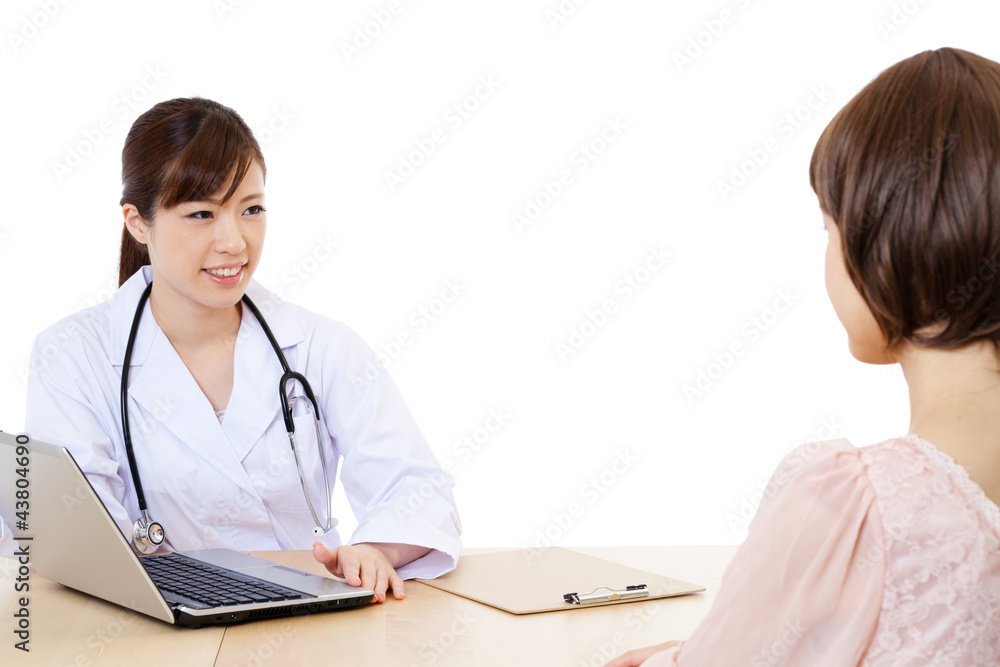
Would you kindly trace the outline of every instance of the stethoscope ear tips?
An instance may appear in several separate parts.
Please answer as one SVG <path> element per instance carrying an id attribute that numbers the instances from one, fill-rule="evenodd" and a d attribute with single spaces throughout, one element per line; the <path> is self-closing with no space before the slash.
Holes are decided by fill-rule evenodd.
<path id="1" fill-rule="evenodd" d="M 323 535 L 325 531 L 324 532 L 321 527 L 317 526 L 313 528 L 312 532 L 314 536 L 319 537 Z"/>

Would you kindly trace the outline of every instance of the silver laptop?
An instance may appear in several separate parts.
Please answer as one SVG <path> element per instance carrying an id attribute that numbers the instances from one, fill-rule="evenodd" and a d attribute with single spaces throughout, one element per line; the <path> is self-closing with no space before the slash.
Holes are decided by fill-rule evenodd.
<path id="1" fill-rule="evenodd" d="M 196 627 L 356 607 L 371 601 L 375 592 L 276 564 L 232 550 L 219 549 L 140 556 L 132 549 L 67 449 L 0 431 L 0 513 L 21 551 L 27 551 L 30 563 L 42 577 L 169 623 Z"/>

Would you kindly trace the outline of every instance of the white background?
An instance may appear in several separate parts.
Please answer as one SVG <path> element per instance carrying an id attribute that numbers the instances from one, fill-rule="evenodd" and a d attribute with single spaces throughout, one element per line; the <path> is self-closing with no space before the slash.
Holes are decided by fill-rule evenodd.
<path id="1" fill-rule="evenodd" d="M 846 437 L 859 446 L 907 432 L 906 388 L 898 367 L 868 367 L 852 359 L 823 287 L 824 231 L 806 170 L 815 140 L 836 111 L 884 67 L 925 49 L 955 45 L 1000 60 L 996 36 L 1000 7 L 995 2 L 750 0 L 691 3 L 633 0 L 464 2 L 444 0 L 390 2 L 293 3 L 211 0 L 158 3 L 6 0 L 0 22 L 3 144 L 0 246 L 3 318 L 0 328 L 0 429 L 21 430 L 30 346 L 35 334 L 61 317 L 108 297 L 116 284 L 120 217 L 120 149 L 133 119 L 156 101 L 200 94 L 235 108 L 256 131 L 267 161 L 268 241 L 257 279 L 290 300 L 345 322 L 381 351 L 437 455 L 454 468 L 467 546 L 686 544 L 739 543 L 763 485 L 781 457 L 797 445 L 821 437 Z M 420 165 L 391 188 L 385 175 L 411 159 Z M 553 199 L 544 190 L 564 169 L 572 179 Z M 715 376 L 700 395 L 684 395 L 701 372 Z M 541 206 L 528 225 L 514 224 L 531 200 Z M 651 247 L 671 255 L 665 265 L 646 266 Z M 451 304 L 438 301 L 450 281 L 461 288 Z M 440 128 L 432 154 L 413 153 Z M 339 499 L 345 538 L 354 523 Z M 725 358 L 732 343 L 742 344 L 742 355 Z M 615 288 L 629 275 L 640 289 Z M 592 315 L 610 298 L 615 312 Z M 724 198 L 719 183 L 740 184 Z M 506 415 L 498 429 L 490 411 Z"/>

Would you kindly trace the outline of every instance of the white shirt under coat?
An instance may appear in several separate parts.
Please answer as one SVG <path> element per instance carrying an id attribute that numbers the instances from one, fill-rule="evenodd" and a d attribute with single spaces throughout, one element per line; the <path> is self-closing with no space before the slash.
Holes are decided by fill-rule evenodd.
<path id="1" fill-rule="evenodd" d="M 313 534 L 314 522 L 305 499 L 283 421 L 278 392 L 281 366 L 256 317 L 245 306 L 234 353 L 234 385 L 222 422 L 155 320 L 147 301 L 135 341 L 129 377 L 129 417 L 133 446 L 150 516 L 165 528 L 167 551 L 223 547 L 240 550 L 309 549 L 317 539 L 333 549 L 342 543 L 336 528 L 318 539 Z M 460 523 L 452 494 L 453 478 L 441 469 L 394 383 L 383 371 L 372 379 L 376 354 L 348 326 L 287 303 L 251 280 L 247 292 L 264 316 L 292 369 L 308 377 L 321 411 L 321 432 L 331 484 L 342 461 L 341 482 L 359 524 L 349 542 L 391 542 L 430 547 L 431 553 L 397 570 L 402 578 L 434 578 L 454 568 L 460 555 Z M 152 275 L 148 265 L 131 277 L 108 301 L 65 318 L 37 336 L 32 353 L 27 395 L 26 432 L 30 437 L 68 447 L 126 537 L 139 513 L 121 430 L 120 397 L 121 372 L 127 339 L 139 297 Z M 322 523 L 326 521 L 326 492 L 313 421 L 300 385 L 294 381 L 296 440 L 310 496 Z M 2 552 L 11 551 L 9 531 L 3 529 Z"/>

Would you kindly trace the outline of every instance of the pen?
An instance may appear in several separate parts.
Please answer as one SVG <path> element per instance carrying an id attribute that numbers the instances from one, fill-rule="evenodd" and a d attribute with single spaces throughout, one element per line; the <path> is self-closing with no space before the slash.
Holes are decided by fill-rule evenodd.
<path id="1" fill-rule="evenodd" d="M 603 586 L 595 589 L 591 592 L 586 594 L 568 593 L 564 595 L 564 601 L 568 603 L 577 604 L 583 604 L 599 602 L 623 600 L 637 598 L 648 597 L 648 589 L 645 584 L 627 586 L 623 589 L 618 590 Z M 602 589 L 607 593 L 597 593 Z"/>

